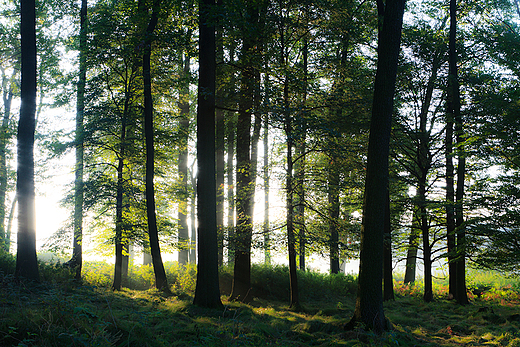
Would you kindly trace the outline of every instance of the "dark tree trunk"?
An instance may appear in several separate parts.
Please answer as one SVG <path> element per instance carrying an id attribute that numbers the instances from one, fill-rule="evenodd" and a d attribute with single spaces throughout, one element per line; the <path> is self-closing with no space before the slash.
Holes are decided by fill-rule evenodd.
<path id="1" fill-rule="evenodd" d="M 465 271 L 465 232 L 463 208 L 465 172 L 466 163 L 463 145 L 465 139 L 461 112 L 460 91 L 457 67 L 458 55 L 456 48 L 457 16 L 457 0 L 450 0 L 450 26 L 449 49 L 449 70 L 448 87 L 451 91 L 452 95 L 452 113 L 454 121 L 456 137 L 458 149 L 457 184 L 456 191 L 455 216 L 456 246 L 457 254 L 455 271 L 456 275 L 455 286 L 455 297 L 458 303 L 464 305 L 469 303 L 466 290 Z"/>
<path id="2" fill-rule="evenodd" d="M 178 263 L 182 265 L 188 264 L 190 248 L 188 224 L 187 218 L 188 210 L 188 148 L 189 126 L 190 121 L 189 116 L 190 105 L 189 104 L 189 95 L 190 57 L 186 51 L 183 61 L 183 78 L 179 101 L 180 115 L 179 134 L 179 144 L 180 148 L 178 156 L 178 168 L 181 193 L 178 210 L 178 239 L 180 246 L 178 257 Z"/>
<path id="3" fill-rule="evenodd" d="M 357 321 L 378 333 L 388 328 L 383 309 L 382 284 L 383 256 L 383 238 L 387 200 L 386 195 L 388 184 L 388 166 L 389 146 L 392 118 L 394 94 L 405 0 L 388 0 L 384 3 L 380 0 L 377 7 L 385 9 L 380 13 L 383 23 L 379 34 L 378 51 L 378 59 L 374 90 L 368 150 L 365 196 L 360 255 L 360 269 L 358 279 L 358 289 L 354 316 L 346 327 L 351 329 Z"/>
<path id="4" fill-rule="evenodd" d="M 330 269 L 330 273 L 337 274 L 340 270 L 339 238 L 338 223 L 340 209 L 339 198 L 339 177 L 338 168 L 336 164 L 336 159 L 332 157 L 328 170 L 328 192 L 329 238 L 329 247 Z"/>
<path id="5" fill-rule="evenodd" d="M 121 142 L 117 170 L 116 195 L 116 210 L 115 233 L 115 258 L 114 277 L 112 287 L 113 290 L 121 290 L 123 278 L 122 270 L 123 264 L 123 194 L 124 188 L 123 177 L 126 131 L 126 118 L 125 114 L 122 118 L 122 123 L 120 137 Z M 126 114 L 127 105 L 126 104 L 124 113 Z"/>
<path id="6" fill-rule="evenodd" d="M 293 140 L 293 135 L 292 122 L 289 109 L 289 104 L 288 81 L 286 75 L 284 84 L 285 124 L 285 129 L 287 137 L 287 160 L 286 195 L 287 223 L 288 251 L 289 261 L 290 287 L 290 308 L 297 310 L 301 309 L 300 308 L 297 274 L 296 253 L 296 242 L 294 226 L 293 184 L 293 158 L 292 154 Z"/>
<path id="7" fill-rule="evenodd" d="M 391 229 L 390 198 L 389 191 L 387 191 L 387 206 L 385 212 L 384 239 L 384 245 L 383 278 L 383 282 L 384 286 L 383 291 L 383 297 L 384 301 L 394 300 L 393 279 L 392 270 L 393 272 L 392 259 Z"/>
<path id="8" fill-rule="evenodd" d="M 254 59 L 253 50 L 256 42 L 249 29 L 243 29 L 242 57 L 241 61 L 242 71 L 240 91 L 240 100 L 236 142 L 237 164 L 236 176 L 237 188 L 236 207 L 237 211 L 237 225 L 234 239 L 235 243 L 234 275 L 230 299 L 247 302 L 251 299 L 250 295 L 251 281 L 250 275 L 251 259 L 252 220 L 251 209 L 251 197 L 253 193 L 251 171 L 251 112 L 253 105 L 255 82 Z M 251 23 L 256 23 L 258 19 L 258 9 L 253 9 L 249 5 L 247 9 Z"/>
<path id="9" fill-rule="evenodd" d="M 215 0 L 202 0 L 199 4 L 199 72 L 197 121 L 197 160 L 198 172 L 197 185 L 198 207 L 197 211 L 198 229 L 198 265 L 194 304 L 203 307 L 218 308 L 223 307 L 220 298 L 218 267 L 218 235 L 216 213 L 217 192 L 216 181 L 215 152 L 215 94 L 216 90 L 215 81 L 216 76 L 215 29 L 210 16 L 215 5 Z"/>
<path id="10" fill-rule="evenodd" d="M 77 86 L 76 122 L 75 145 L 75 152 L 76 156 L 75 169 L 74 204 L 74 216 L 73 227 L 74 233 L 72 258 L 69 262 L 70 266 L 75 269 L 75 279 L 80 281 L 82 266 L 82 247 L 83 225 L 83 201 L 84 197 L 83 184 L 84 146 L 83 140 L 84 128 L 85 89 L 86 81 L 87 35 L 87 0 L 81 0 L 80 21 L 79 74 L 79 78 Z"/>
<path id="11" fill-rule="evenodd" d="M 405 283 L 413 283 L 416 278 L 416 265 L 420 233 L 420 228 L 418 218 L 418 212 L 416 206 L 413 207 L 412 222 L 408 243 L 408 248 L 407 253 L 405 274 L 403 282 Z"/>
<path id="12" fill-rule="evenodd" d="M 227 225 L 228 239 L 227 252 L 228 250 L 228 263 L 234 263 L 235 245 L 234 239 L 235 237 L 235 207 L 234 184 L 233 168 L 234 166 L 233 161 L 234 155 L 236 122 L 234 120 L 235 116 L 232 114 L 227 122 L 227 165 L 226 169 L 227 179 L 227 189 L 228 211 Z"/>
<path id="13" fill-rule="evenodd" d="M 158 21 L 159 2 L 155 1 L 152 13 L 151 18 L 145 33 L 144 45 L 143 64 L 144 96 L 144 116 L 145 132 L 146 154 L 146 179 L 145 189 L 148 230 L 152 260 L 154 271 L 156 288 L 163 291 L 169 292 L 168 284 L 164 267 L 162 260 L 160 249 L 156 216 L 156 210 L 154 186 L 154 129 L 153 122 L 154 114 L 151 81 L 151 65 L 152 37 Z"/>
<path id="14" fill-rule="evenodd" d="M 35 200 L 34 173 L 34 142 L 37 80 L 37 66 L 36 33 L 35 26 L 36 20 L 34 0 L 21 0 L 21 101 L 17 140 L 17 158 L 18 162 L 17 175 L 18 219 L 17 251 L 15 275 L 18 278 L 25 278 L 30 280 L 39 281 L 39 275 L 36 252 Z"/>

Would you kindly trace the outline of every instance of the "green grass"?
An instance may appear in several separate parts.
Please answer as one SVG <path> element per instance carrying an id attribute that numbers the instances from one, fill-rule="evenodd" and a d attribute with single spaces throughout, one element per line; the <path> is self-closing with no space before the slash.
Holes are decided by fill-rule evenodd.
<path id="1" fill-rule="evenodd" d="M 231 268 L 222 268 L 221 279 L 223 309 L 215 310 L 203 309 L 192 305 L 195 274 L 195 267 L 182 268 L 176 263 L 167 263 L 166 268 L 173 295 L 166 295 L 153 289 L 153 270 L 149 267 L 131 267 L 128 285 L 133 288 L 115 292 L 110 291 L 112 266 L 104 263 L 94 262 L 85 264 L 85 280 L 80 284 L 73 281 L 67 269 L 55 264 L 41 264 L 40 269 L 43 280 L 40 284 L 15 282 L 11 274 L 14 269 L 14 259 L 5 255 L 0 257 L 0 346 L 511 346 L 520 346 L 520 297 L 516 280 L 502 278 L 493 273 L 468 275 L 468 282 L 490 288 L 480 297 L 471 297 L 471 305 L 459 306 L 445 297 L 443 283 L 436 284 L 436 302 L 426 304 L 421 300 L 420 285 L 405 287 L 396 281 L 396 300 L 385 304 L 385 314 L 395 328 L 379 336 L 359 328 L 354 331 L 344 331 L 342 327 L 350 318 L 354 309 L 356 282 L 354 277 L 339 275 L 332 276 L 310 272 L 299 274 L 303 311 L 295 312 L 288 309 L 288 273 L 285 267 L 252 266 L 254 300 L 249 305 L 227 301 L 227 295 L 230 288 Z"/>

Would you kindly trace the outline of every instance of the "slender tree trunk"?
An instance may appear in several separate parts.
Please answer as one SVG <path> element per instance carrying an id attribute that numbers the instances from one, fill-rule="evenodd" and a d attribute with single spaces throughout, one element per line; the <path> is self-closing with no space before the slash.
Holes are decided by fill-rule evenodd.
<path id="1" fill-rule="evenodd" d="M 456 272 L 455 289 L 455 297 L 458 303 L 464 305 L 469 303 L 466 290 L 465 271 L 465 233 L 463 209 L 465 170 L 466 164 L 463 144 L 465 140 L 464 135 L 461 111 L 460 91 L 457 67 L 458 55 L 456 48 L 457 16 L 457 0 L 450 0 L 450 26 L 449 49 L 449 70 L 448 87 L 451 91 L 452 95 L 452 112 L 458 149 L 457 184 L 456 190 L 455 217 L 456 246 L 457 254 L 455 272 Z"/>
<path id="2" fill-rule="evenodd" d="M 189 113 L 190 108 L 189 101 L 189 93 L 190 59 L 189 54 L 185 51 L 183 59 L 183 80 L 179 98 L 180 118 L 179 130 L 180 136 L 179 144 L 180 148 L 178 156 L 178 168 L 181 193 L 178 210 L 178 239 L 180 246 L 178 257 L 178 264 L 185 265 L 188 261 L 190 248 L 188 224 L 187 220 L 188 208 L 188 152 L 189 122 L 190 124 Z"/>
<path id="3" fill-rule="evenodd" d="M 285 123 L 285 127 L 287 138 L 287 163 L 286 192 L 287 226 L 288 248 L 290 283 L 290 307 L 296 310 L 300 309 L 299 295 L 297 275 L 296 252 L 295 246 L 296 242 L 294 227 L 294 216 L 293 193 L 293 155 L 292 157 L 293 137 L 292 122 L 289 109 L 288 80 L 286 75 L 284 85 Z"/>
<path id="4" fill-rule="evenodd" d="M 193 192 L 191 196 L 191 208 L 190 212 L 191 226 L 190 242 L 189 255 L 189 263 L 196 264 L 197 262 L 197 229 L 196 224 L 197 220 L 196 215 L 197 217 L 197 182 L 196 178 L 193 173 L 193 170 L 191 170 L 191 183 Z"/>
<path id="5" fill-rule="evenodd" d="M 304 35 L 303 50 L 302 54 L 303 62 L 303 71 L 304 75 L 303 82 L 303 88 L 301 104 L 301 115 L 298 120 L 296 151 L 297 158 L 295 164 L 295 168 L 296 184 L 295 188 L 297 200 L 295 211 L 299 242 L 299 267 L 301 271 L 305 271 L 306 237 L 305 233 L 306 229 L 305 222 L 305 180 L 306 158 L 306 135 L 307 127 L 306 120 L 307 114 L 306 110 L 307 104 L 308 65 L 308 40 L 307 35 Z M 307 13 L 304 14 L 307 18 Z"/>
<path id="6" fill-rule="evenodd" d="M 264 116 L 264 128 L 263 139 L 264 147 L 263 170 L 264 192 L 264 222 L 263 226 L 264 242 L 264 263 L 270 265 L 271 261 L 270 229 L 269 212 L 269 192 L 270 188 L 269 171 L 269 129 L 268 125 L 269 121 L 269 115 L 267 111 Z M 268 83 L 266 81 L 266 86 Z M 266 79 L 268 78 L 266 75 Z"/>
<path id="7" fill-rule="evenodd" d="M 390 199 L 389 190 L 387 190 L 387 205 L 385 213 L 384 238 L 384 245 L 383 253 L 384 251 L 383 272 L 383 282 L 384 286 L 383 293 L 383 297 L 384 301 L 394 300 L 393 279 L 392 273 L 393 269 L 392 258 L 391 229 L 391 222 Z"/>
<path id="8" fill-rule="evenodd" d="M 121 142 L 117 170 L 116 195 L 116 210 L 115 233 L 115 260 L 114 277 L 112 287 L 113 290 L 121 290 L 123 278 L 122 272 L 123 264 L 123 194 L 124 188 L 123 177 L 126 131 L 126 116 L 123 116 L 120 137 Z"/>
<path id="9" fill-rule="evenodd" d="M 82 247 L 83 225 L 83 201 L 84 197 L 83 184 L 84 146 L 83 140 L 84 128 L 85 89 L 86 81 L 87 36 L 87 0 L 81 0 L 80 21 L 79 78 L 77 86 L 76 122 L 75 145 L 75 155 L 76 153 L 75 172 L 74 201 L 74 216 L 73 227 L 74 233 L 72 258 L 69 262 L 70 266 L 75 269 L 75 279 L 80 281 L 82 266 Z"/>
<path id="10" fill-rule="evenodd" d="M 154 3 L 151 18 L 145 33 L 143 61 L 144 101 L 144 117 L 145 133 L 146 155 L 146 181 L 145 188 L 148 229 L 152 259 L 155 277 L 156 288 L 164 291 L 169 292 L 168 284 L 164 267 L 162 260 L 160 249 L 156 216 L 156 210 L 154 186 L 154 127 L 153 122 L 154 114 L 151 84 L 151 66 L 152 36 L 158 21 L 159 2 Z"/>
<path id="11" fill-rule="evenodd" d="M 33 152 L 34 144 L 37 80 L 37 60 L 35 23 L 36 23 L 35 0 L 21 0 L 21 101 L 17 140 L 17 156 L 18 162 L 17 175 L 18 221 L 17 250 L 15 276 L 19 278 L 25 278 L 30 280 L 39 281 L 39 275 L 36 252 L 35 200 L 34 173 L 34 156 Z"/>
<path id="12" fill-rule="evenodd" d="M 11 205 L 11 207 L 6 230 L 6 235 L 5 239 L 6 241 L 5 248 L 7 253 L 11 252 L 10 251 L 12 224 L 14 218 L 16 206 L 17 206 L 18 199 L 17 195 L 15 195 Z"/>
<path id="13" fill-rule="evenodd" d="M 215 0 L 201 0 L 199 7 L 199 74 L 197 124 L 197 158 L 198 176 L 197 181 L 198 211 L 197 215 L 198 225 L 198 257 L 197 278 L 194 301 L 195 305 L 205 307 L 218 308 L 223 307 L 220 298 L 218 267 L 218 236 L 216 212 L 217 198 L 215 152 L 215 98 L 216 88 L 215 84 L 216 72 L 215 39 L 215 28 L 211 17 L 215 4 Z"/>
<path id="14" fill-rule="evenodd" d="M 228 263 L 234 263 L 235 245 L 235 207 L 234 184 L 233 168 L 234 166 L 233 162 L 235 142 L 235 132 L 236 128 L 235 126 L 234 115 L 230 115 L 229 119 L 227 122 L 227 162 L 227 183 L 228 217 L 227 221 L 228 243 L 227 250 L 228 248 Z"/>
<path id="15" fill-rule="evenodd" d="M 337 222 L 339 218 L 339 210 L 340 206 L 339 201 L 339 173 L 336 164 L 336 159 L 332 158 L 329 166 L 328 181 L 328 192 L 329 226 L 330 270 L 331 273 L 336 274 L 340 272 L 339 251 L 339 235 Z"/>
<path id="16" fill-rule="evenodd" d="M 15 75 L 14 71 L 12 76 L 9 80 L 4 74 L 2 83 L 4 112 L 0 132 L 0 247 L 9 253 L 8 243 L 11 241 L 7 237 L 6 226 L 5 228 L 6 206 L 6 198 L 8 178 L 6 154 L 7 150 L 9 119 L 10 121 L 12 98 L 13 100 L 12 85 Z"/>
<path id="17" fill-rule="evenodd" d="M 387 203 L 386 194 L 388 183 L 388 168 L 389 146 L 392 118 L 394 94 L 405 0 L 388 0 L 384 3 L 378 0 L 379 15 L 382 20 L 382 27 L 379 33 L 377 70 L 375 80 L 368 150 L 364 208 L 361 239 L 360 260 L 360 269 L 358 279 L 358 289 L 354 316 L 345 328 L 353 328 L 357 322 L 363 323 L 366 328 L 373 329 L 377 334 L 388 328 L 383 309 L 382 284 L 383 256 L 383 241 L 385 218 L 385 211 Z"/>

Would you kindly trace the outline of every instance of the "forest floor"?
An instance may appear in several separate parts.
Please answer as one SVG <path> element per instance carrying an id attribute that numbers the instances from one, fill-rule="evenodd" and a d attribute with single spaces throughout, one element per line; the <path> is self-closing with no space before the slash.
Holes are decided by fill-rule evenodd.
<path id="1" fill-rule="evenodd" d="M 252 275 L 257 297 L 248 304 L 227 301 L 226 296 L 222 296 L 224 307 L 220 309 L 203 309 L 192 305 L 193 272 L 177 273 L 176 282 L 171 276 L 172 294 L 167 295 L 152 289 L 126 289 L 113 293 L 108 286 L 96 284 L 92 273 L 103 274 L 106 268 L 98 264 L 86 268 L 84 282 L 79 284 L 65 277 L 60 269 L 42 269 L 42 283 L 17 283 L 0 268 L 0 346 L 511 346 L 520 346 L 520 294 L 516 285 L 497 288 L 485 283 L 480 286 L 479 297 L 474 297 L 470 292 L 471 305 L 461 306 L 444 298 L 443 290 L 436 287 L 436 300 L 431 303 L 424 303 L 419 294 L 420 286 L 405 286 L 399 282 L 395 283 L 396 299 L 385 303 L 385 313 L 394 328 L 378 336 L 360 327 L 352 331 L 344 331 L 343 326 L 353 314 L 355 297 L 355 280 L 352 276 L 334 275 L 302 274 L 302 312 L 295 312 L 288 309 L 287 301 L 278 298 L 285 290 L 277 291 L 287 283 L 276 283 L 285 274 L 286 268 L 255 267 Z M 229 288 L 230 271 L 223 271 L 221 285 L 224 291 Z"/>

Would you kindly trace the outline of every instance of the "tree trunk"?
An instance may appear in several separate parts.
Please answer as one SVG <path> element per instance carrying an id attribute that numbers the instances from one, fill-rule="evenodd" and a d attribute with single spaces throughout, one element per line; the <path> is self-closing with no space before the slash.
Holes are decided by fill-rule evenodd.
<path id="1" fill-rule="evenodd" d="M 158 21 L 159 2 L 154 3 L 151 18 L 145 33 L 143 61 L 144 101 L 144 115 L 145 133 L 146 155 L 146 179 L 145 190 L 149 240 L 155 277 L 156 288 L 169 293 L 169 291 L 166 275 L 161 255 L 158 234 L 156 215 L 156 210 L 154 186 L 154 149 L 153 102 L 151 84 L 151 66 L 152 36 Z"/>
<path id="2" fill-rule="evenodd" d="M 340 209 L 339 198 L 339 175 L 336 163 L 336 159 L 332 157 L 328 170 L 328 198 L 329 220 L 329 246 L 330 250 L 329 254 L 330 260 L 330 273 L 336 274 L 340 272 L 339 251 L 339 235 L 337 221 L 338 223 Z"/>
<path id="3" fill-rule="evenodd" d="M 237 300 L 246 302 L 250 300 L 251 277 L 250 279 L 251 255 L 252 223 L 251 206 L 252 186 L 250 145 L 251 147 L 251 111 L 253 107 L 253 101 L 255 85 L 255 75 L 253 61 L 254 57 L 252 53 L 253 48 L 256 43 L 249 30 L 243 29 L 242 62 L 239 114 L 237 125 L 237 139 L 236 143 L 237 163 L 236 177 L 237 189 L 236 207 L 237 211 L 237 223 L 235 237 L 235 251 L 234 274 L 230 300 Z M 258 10 L 248 6 L 248 11 L 251 23 L 255 23 L 258 19 Z"/>
<path id="4" fill-rule="evenodd" d="M 197 278 L 194 301 L 195 305 L 212 308 L 218 308 L 223 307 L 220 298 L 218 268 L 218 235 L 216 214 L 217 190 L 216 184 L 215 149 L 215 94 L 216 90 L 215 81 L 216 74 L 215 35 L 215 29 L 210 16 L 215 5 L 215 0 L 201 0 L 199 7 L 199 74 L 197 124 L 197 162 L 198 172 L 197 185 L 198 207 L 197 211 L 198 229 L 198 257 Z"/>
<path id="5" fill-rule="evenodd" d="M 389 191 L 387 191 L 387 205 L 385 213 L 384 240 L 384 245 L 383 278 L 383 282 L 384 286 L 383 293 L 383 297 L 384 301 L 394 300 L 393 279 L 392 273 L 393 269 L 392 258 L 391 230 L 391 223 L 390 198 Z"/>
<path id="6" fill-rule="evenodd" d="M 17 158 L 18 162 L 17 175 L 18 219 L 17 252 L 15 274 L 16 278 L 25 278 L 30 280 L 39 281 L 39 275 L 36 252 L 35 200 L 34 173 L 34 144 L 37 80 L 37 60 L 35 23 L 36 23 L 35 0 L 21 0 L 21 101 L 17 140 Z"/>
<path id="7" fill-rule="evenodd" d="M 6 198 L 8 178 L 6 154 L 9 134 L 8 135 L 9 122 L 11 114 L 11 106 L 13 97 L 12 86 L 16 71 L 15 73 L 14 71 L 12 77 L 8 79 L 4 74 L 2 83 L 3 95 L 3 99 L 4 111 L 3 118 L 0 130 L 0 249 L 4 249 L 7 253 L 9 251 L 8 243 L 9 244 L 11 240 L 7 238 L 7 233 L 5 225 L 6 209 Z"/>
<path id="8" fill-rule="evenodd" d="M 224 142 L 225 133 L 224 112 L 222 108 L 224 99 L 224 82 L 225 76 L 223 76 L 224 51 L 223 42 L 223 28 L 221 23 L 217 26 L 216 49 L 217 49 L 216 56 L 217 63 L 216 68 L 216 83 L 217 87 L 216 94 L 216 99 L 217 107 L 215 112 L 216 114 L 216 176 L 217 198 L 217 217 L 218 239 L 218 259 L 219 266 L 223 266 L 224 252 L 224 181 L 225 167 L 224 154 L 225 140 Z M 222 6 L 222 0 L 217 0 L 218 5 Z"/>
<path id="9" fill-rule="evenodd" d="M 77 88 L 76 123 L 75 144 L 75 152 L 76 156 L 75 169 L 74 204 L 74 215 L 73 228 L 74 232 L 73 247 L 73 253 L 69 265 L 75 269 L 75 280 L 81 280 L 82 258 L 83 215 L 83 201 L 84 197 L 83 176 L 84 154 L 84 145 L 83 141 L 84 133 L 84 117 L 85 99 L 87 44 L 87 0 L 82 0 L 81 5 L 80 20 L 79 77 Z"/>
<path id="10" fill-rule="evenodd" d="M 189 94 L 190 58 L 188 52 L 185 52 L 183 63 L 183 79 L 179 99 L 180 116 L 179 133 L 179 144 L 180 148 L 178 156 L 178 167 L 181 195 L 179 200 L 178 215 L 178 239 L 180 247 L 178 255 L 178 263 L 182 265 L 188 264 L 190 248 L 188 224 L 187 220 L 188 206 L 188 152 L 189 122 L 190 124 L 189 113 L 190 108 L 189 101 Z"/>
<path id="11" fill-rule="evenodd" d="M 233 164 L 235 140 L 235 126 L 234 115 L 230 115 L 229 119 L 227 122 L 227 162 L 227 189 L 228 211 L 227 227 L 228 237 L 228 243 L 227 247 L 228 253 L 228 263 L 234 263 L 235 245 L 234 239 L 235 237 L 235 207 L 234 184 L 233 170 L 234 164 Z"/>
<path id="12" fill-rule="evenodd" d="M 360 260 L 360 269 L 358 279 L 358 289 L 354 316 L 345 328 L 353 328 L 358 321 L 378 333 L 388 328 L 387 322 L 384 315 L 382 295 L 383 245 L 383 239 L 385 219 L 385 211 L 387 203 L 386 194 L 388 183 L 388 166 L 389 146 L 392 118 L 394 94 L 405 0 L 388 0 L 384 3 L 379 0 L 378 7 L 382 9 L 380 16 L 383 20 L 382 27 L 379 33 L 377 70 L 375 80 L 368 150 L 364 208 L 361 239 Z"/>
<path id="13" fill-rule="evenodd" d="M 418 245 L 420 233 L 420 227 L 418 219 L 418 212 L 416 207 L 414 205 L 412 216 L 412 224 L 410 229 L 410 233 L 408 241 L 408 246 L 405 271 L 404 282 L 405 284 L 414 282 L 416 278 L 416 265 L 418 249 Z"/>
<path id="14" fill-rule="evenodd" d="M 461 112 L 460 91 L 457 67 L 458 59 L 458 54 L 456 48 L 457 14 L 457 0 L 450 0 L 450 26 L 449 49 L 449 70 L 448 87 L 451 91 L 452 95 L 452 113 L 454 121 L 458 152 L 457 178 L 455 213 L 456 248 L 457 254 L 455 269 L 456 276 L 455 285 L 455 297 L 458 303 L 464 305 L 469 303 L 466 290 L 465 271 L 465 231 L 463 210 L 464 186 L 466 166 L 465 155 L 463 146 L 465 139 Z"/>
<path id="15" fill-rule="evenodd" d="M 264 263 L 270 265 L 271 261 L 270 229 L 269 212 L 269 192 L 270 188 L 269 171 L 269 134 L 268 136 L 269 128 L 268 124 L 269 122 L 269 115 L 267 111 L 264 116 L 264 126 L 263 141 L 264 147 L 263 170 L 264 192 L 264 222 L 263 226 L 264 242 Z M 269 78 L 266 76 L 266 80 Z M 266 82 L 266 86 L 269 84 Z"/>
<path id="16" fill-rule="evenodd" d="M 189 250 L 189 263 L 193 264 L 197 264 L 197 230 L 196 226 L 197 218 L 196 219 L 197 213 L 197 182 L 196 178 L 193 173 L 193 170 L 191 170 L 191 183 L 193 192 L 191 196 L 191 208 L 190 212 L 191 224 L 191 231 L 189 245 L 190 245 Z"/>

